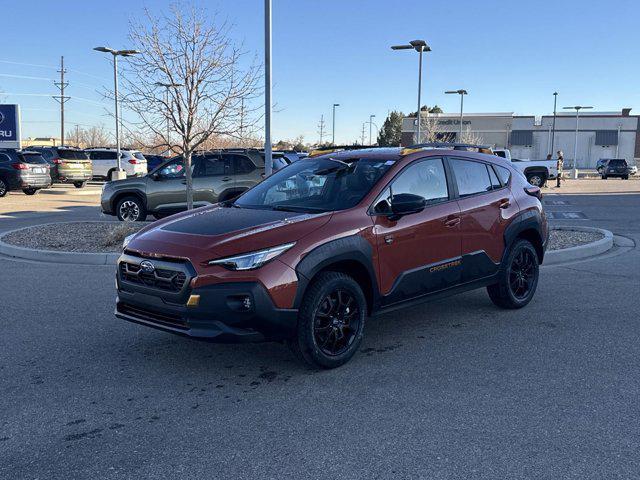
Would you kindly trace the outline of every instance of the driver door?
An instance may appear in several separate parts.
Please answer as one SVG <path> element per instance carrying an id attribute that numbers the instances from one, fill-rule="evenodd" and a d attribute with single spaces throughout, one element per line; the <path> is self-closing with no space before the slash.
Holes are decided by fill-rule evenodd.
<path id="1" fill-rule="evenodd" d="M 406 167 L 391 183 L 374 204 L 374 233 L 378 250 L 379 282 L 384 306 L 454 286 L 461 281 L 461 254 L 460 209 L 450 193 L 443 158 L 429 158 L 424 160 L 418 160 Z M 426 199 L 427 206 L 422 211 L 397 218 L 392 215 L 393 196 L 402 193 L 418 195 Z"/>

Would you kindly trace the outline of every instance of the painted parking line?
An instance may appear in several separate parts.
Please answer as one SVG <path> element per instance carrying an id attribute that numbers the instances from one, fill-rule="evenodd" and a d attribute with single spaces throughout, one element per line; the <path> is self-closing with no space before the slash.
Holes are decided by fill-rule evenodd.
<path id="1" fill-rule="evenodd" d="M 571 204 L 567 201 L 561 200 L 544 200 L 543 203 L 546 206 L 567 206 Z"/>
<path id="2" fill-rule="evenodd" d="M 583 212 L 577 211 L 570 212 L 562 211 L 563 212 L 556 211 L 551 212 L 546 212 L 547 216 L 552 219 L 557 220 L 588 220 L 587 216 Z"/>

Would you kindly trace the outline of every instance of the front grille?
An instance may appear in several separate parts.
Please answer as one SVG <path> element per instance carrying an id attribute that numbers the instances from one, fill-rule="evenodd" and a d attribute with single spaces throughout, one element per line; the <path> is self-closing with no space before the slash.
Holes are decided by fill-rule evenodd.
<path id="1" fill-rule="evenodd" d="M 139 319 L 161 324 L 169 325 L 181 329 L 187 329 L 188 327 L 185 321 L 180 315 L 167 312 L 160 312 L 137 306 L 125 303 L 119 303 L 117 306 L 118 312 Z"/>
<path id="2" fill-rule="evenodd" d="M 183 288 L 187 278 L 184 272 L 160 268 L 157 268 L 151 272 L 143 271 L 139 264 L 122 261 L 119 265 L 120 277 L 124 281 L 168 292 L 180 292 Z"/>

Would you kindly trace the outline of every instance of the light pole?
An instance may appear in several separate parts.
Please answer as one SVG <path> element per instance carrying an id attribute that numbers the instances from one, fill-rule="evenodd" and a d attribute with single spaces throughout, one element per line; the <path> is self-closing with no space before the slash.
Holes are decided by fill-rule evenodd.
<path id="1" fill-rule="evenodd" d="M 558 92 L 553 93 L 554 97 L 554 101 L 553 120 L 552 126 L 551 145 L 551 149 L 549 153 L 553 156 L 554 148 L 555 133 L 556 119 L 556 114 L 557 100 Z"/>
<path id="2" fill-rule="evenodd" d="M 431 49 L 424 40 L 414 40 L 409 42 L 409 44 L 403 45 L 396 45 L 391 47 L 392 50 L 400 50 L 415 49 L 419 54 L 418 90 L 417 127 L 417 135 L 416 143 L 420 143 L 421 139 L 421 94 L 422 72 L 422 53 L 431 51 Z"/>
<path id="3" fill-rule="evenodd" d="M 272 44 L 271 31 L 272 27 L 271 8 L 272 4 L 271 0 L 265 0 L 265 81 L 265 144 L 264 148 L 265 152 L 265 177 L 272 175 L 272 156 L 271 125 L 272 103 L 271 97 L 272 95 L 272 82 L 271 78 L 272 62 Z"/>
<path id="4" fill-rule="evenodd" d="M 462 142 L 463 116 L 463 105 L 464 95 L 466 95 L 469 93 L 463 89 L 459 89 L 457 90 L 453 90 L 445 91 L 445 94 L 460 94 L 460 110 L 459 127 L 459 131 L 458 142 Z"/>
<path id="5" fill-rule="evenodd" d="M 578 179 L 577 160 L 578 133 L 579 123 L 579 114 L 580 110 L 587 109 L 592 109 L 592 106 L 583 106 L 578 105 L 574 106 L 562 107 L 567 110 L 576 109 L 576 127 L 575 132 L 574 155 L 574 160 L 572 172 L 572 179 Z"/>
<path id="6" fill-rule="evenodd" d="M 369 117 L 369 146 L 373 145 L 372 144 L 372 119 L 375 118 L 376 115 L 375 114 L 371 114 Z"/>
<path id="7" fill-rule="evenodd" d="M 333 104 L 332 123 L 332 145 L 335 145 L 335 117 L 336 107 L 340 106 L 340 104 L 335 103 Z"/>
<path id="8" fill-rule="evenodd" d="M 171 149 L 170 134 L 170 113 L 171 109 L 169 105 L 169 88 L 176 88 L 183 87 L 184 84 L 175 83 L 171 83 L 155 82 L 155 86 L 165 87 L 165 101 L 168 113 L 167 114 L 167 123 L 166 127 L 167 129 L 167 133 L 166 140 L 168 149 L 172 150 Z"/>
<path id="9" fill-rule="evenodd" d="M 115 50 L 107 47 L 101 46 L 93 49 L 100 52 L 112 54 L 114 62 L 114 93 L 115 101 L 116 139 L 117 161 L 117 171 L 112 175 L 112 179 L 116 179 L 118 180 L 126 178 L 126 173 L 122 170 L 121 165 L 120 133 L 119 108 L 118 83 L 117 62 L 118 56 L 129 57 L 139 53 L 139 51 L 130 49 L 120 50 Z"/>

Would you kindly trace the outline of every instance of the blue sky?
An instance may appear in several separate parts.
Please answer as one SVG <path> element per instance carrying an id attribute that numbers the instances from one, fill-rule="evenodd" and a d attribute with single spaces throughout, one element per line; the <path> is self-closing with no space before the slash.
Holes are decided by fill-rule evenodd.
<path id="1" fill-rule="evenodd" d="M 458 110 L 458 96 L 444 96 L 443 90 L 465 88 L 470 92 L 464 103 L 466 112 L 513 111 L 524 114 L 543 114 L 552 111 L 554 90 L 560 92 L 559 105 L 589 104 L 605 112 L 633 106 L 633 113 L 640 114 L 640 63 L 638 59 L 640 2 L 620 0 L 613 2 L 542 0 L 532 2 L 481 0 L 392 2 L 380 0 L 273 0 L 273 58 L 274 100 L 278 108 L 273 120 L 274 139 L 291 138 L 302 133 L 307 141 L 317 141 L 317 124 L 322 113 L 330 129 L 332 103 L 340 103 L 336 123 L 337 142 L 354 142 L 371 113 L 380 125 L 389 110 L 414 111 L 416 100 L 417 54 L 409 51 L 393 52 L 388 46 L 424 37 L 434 50 L 426 55 L 424 66 L 423 103 L 440 105 L 446 112 Z M 58 2 L 23 0 L 2 5 L 4 47 L 0 54 L 0 96 L 7 103 L 22 104 L 23 136 L 59 135 L 57 104 L 50 97 L 32 95 L 55 93 L 52 81 L 60 55 L 64 55 L 70 84 L 68 94 L 76 97 L 67 103 L 67 130 L 76 125 L 111 124 L 101 104 L 109 105 L 97 91 L 112 85 L 111 68 L 105 56 L 90 49 L 103 43 L 120 49 L 128 46 L 129 19 L 139 16 L 145 6 L 151 10 L 164 9 L 172 2 L 161 0 L 113 0 L 103 9 L 94 1 L 62 0 Z M 211 0 L 198 3 L 234 24 L 233 36 L 249 50 L 263 56 L 263 0 Z M 30 63 L 50 68 L 22 65 L 8 62 Z M 15 78 L 7 75 L 40 77 L 36 79 Z"/>

